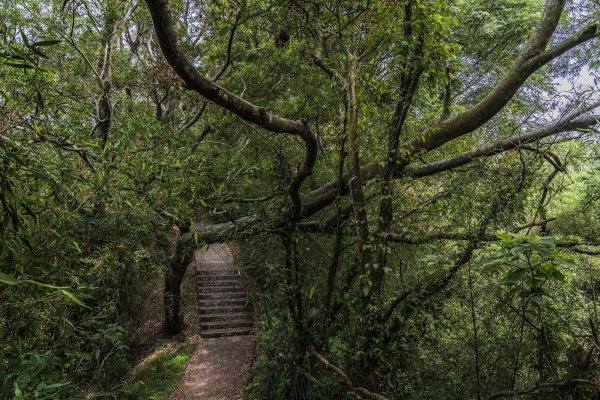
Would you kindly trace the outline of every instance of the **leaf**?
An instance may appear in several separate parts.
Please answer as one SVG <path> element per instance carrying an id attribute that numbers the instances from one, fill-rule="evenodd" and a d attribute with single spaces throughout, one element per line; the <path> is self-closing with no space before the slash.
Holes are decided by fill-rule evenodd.
<path id="1" fill-rule="evenodd" d="M 44 386 L 45 389 L 51 389 L 60 388 L 72 384 L 69 382 L 58 382 L 60 383 L 55 383 L 47 385 Z"/>
<path id="2" fill-rule="evenodd" d="M 12 48 L 13 53 L 14 51 L 14 55 L 13 59 L 19 59 L 29 63 L 29 64 L 33 64 L 35 63 L 33 59 L 26 53 L 16 48 Z"/>
<path id="3" fill-rule="evenodd" d="M 68 298 L 77 304 L 81 306 L 86 308 L 91 309 L 90 307 L 85 304 L 75 296 L 75 295 L 68 291 L 64 289 L 61 289 L 61 292 Z"/>
<path id="4" fill-rule="evenodd" d="M 20 63 L 6 62 L 2 64 L 12 67 L 17 68 L 31 69 L 35 68 L 34 66 L 26 63 Z"/>
<path id="5" fill-rule="evenodd" d="M 522 279 L 527 273 L 527 269 L 523 268 L 520 268 L 516 270 L 507 275 L 506 278 L 507 280 L 512 282 L 516 282 Z"/>
<path id="6" fill-rule="evenodd" d="M 24 202 L 20 202 L 20 204 L 28 215 L 35 218 L 37 216 L 33 210 Z"/>
<path id="7" fill-rule="evenodd" d="M 41 51 L 38 49 L 34 47 L 31 47 L 31 51 L 37 55 L 43 58 L 48 59 L 49 59 L 49 57 Z"/>
<path id="8" fill-rule="evenodd" d="M 560 255 L 559 256 L 555 258 L 559 261 L 564 265 L 572 267 L 577 267 L 578 265 L 574 259 Z"/>
<path id="9" fill-rule="evenodd" d="M 1 272 L 0 273 L 0 282 L 5 284 L 8 285 L 15 285 L 20 283 L 23 282 L 10 276 Z"/>
<path id="10" fill-rule="evenodd" d="M 30 46 L 28 38 L 26 36 L 22 30 L 20 30 L 20 34 L 24 44 L 26 44 L 24 45 L 28 47 Z"/>
<path id="11" fill-rule="evenodd" d="M 551 257 L 553 253 L 551 248 L 549 248 L 545 246 L 536 246 L 536 251 L 540 256 L 547 257 Z"/>
<path id="12" fill-rule="evenodd" d="M 529 250 L 527 246 L 517 246 L 515 247 L 514 247 L 510 250 L 511 254 L 515 255 L 523 253 L 528 251 Z"/>
<path id="13" fill-rule="evenodd" d="M 483 270 L 487 271 L 491 271 L 495 269 L 499 266 L 500 266 L 506 262 L 506 260 L 502 259 L 497 259 L 495 260 L 485 261 L 485 262 L 481 264 Z"/>
<path id="14" fill-rule="evenodd" d="M 76 352 L 77 356 L 78 356 L 82 359 L 87 361 L 91 361 L 92 359 L 92 354 L 83 352 Z"/>
<path id="15" fill-rule="evenodd" d="M 316 281 L 311 287 L 309 293 L 309 299 L 312 299 L 316 289 Z"/>
<path id="16" fill-rule="evenodd" d="M 554 246 L 556 243 L 554 238 L 552 237 L 544 237 L 539 241 L 542 243 L 543 243 Z"/>
<path id="17" fill-rule="evenodd" d="M 32 44 L 31 46 L 39 47 L 50 46 L 54 45 L 59 44 L 63 41 L 60 40 L 42 40 L 44 41 L 39 41 Z"/>
<path id="18" fill-rule="evenodd" d="M 24 280 L 24 282 L 36 285 L 42 287 L 52 289 L 63 289 L 66 287 L 60 287 L 55 285 L 49 284 L 44 283 L 33 280 L 32 280 L 26 279 L 28 280 Z"/>
<path id="19" fill-rule="evenodd" d="M 24 236 L 19 236 L 19 238 L 24 245 L 29 249 L 30 253 L 33 253 L 34 251 L 30 239 Z"/>
<path id="20" fill-rule="evenodd" d="M 496 237 L 499 239 L 504 241 L 509 240 L 512 238 L 511 235 L 504 233 L 496 233 Z"/>
<path id="21" fill-rule="evenodd" d="M 556 280 L 560 282 L 564 282 L 565 280 L 565 275 L 557 269 L 556 269 L 552 271 L 551 276 Z"/>

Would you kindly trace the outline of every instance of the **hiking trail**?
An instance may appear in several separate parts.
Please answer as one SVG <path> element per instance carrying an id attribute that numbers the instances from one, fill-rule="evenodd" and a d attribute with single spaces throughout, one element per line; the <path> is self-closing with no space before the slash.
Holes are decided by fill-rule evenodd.
<path id="1" fill-rule="evenodd" d="M 238 272 L 234 265 L 232 251 L 229 245 L 220 243 L 211 245 L 205 250 L 197 250 L 192 261 L 197 278 L 198 296 L 200 304 L 200 335 L 196 351 L 192 357 L 180 382 L 169 400 L 235 400 L 239 399 L 241 390 L 246 381 L 244 369 L 251 361 L 255 341 L 251 335 L 253 320 L 246 307 L 246 298 Z"/>

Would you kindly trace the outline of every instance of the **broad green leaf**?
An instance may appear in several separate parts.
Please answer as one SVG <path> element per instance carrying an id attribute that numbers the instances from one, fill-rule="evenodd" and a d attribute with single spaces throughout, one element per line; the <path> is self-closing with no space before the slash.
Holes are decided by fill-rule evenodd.
<path id="1" fill-rule="evenodd" d="M 86 305 L 73 294 L 70 292 L 64 289 L 61 289 L 61 292 L 68 298 L 77 304 L 81 306 L 86 308 L 91 309 L 90 307 Z"/>
<path id="2" fill-rule="evenodd" d="M 556 280 L 562 282 L 566 281 L 565 280 L 565 276 L 562 272 L 557 269 L 554 269 L 552 272 L 551 276 Z"/>
<path id="3" fill-rule="evenodd" d="M 553 252 L 551 248 L 544 246 L 536 246 L 536 248 L 535 249 L 538 254 L 544 257 L 551 257 L 553 254 Z"/>
<path id="4" fill-rule="evenodd" d="M 1 272 L 0 273 L 0 282 L 5 284 L 8 285 L 15 285 L 23 282 L 10 276 Z"/>
<path id="5" fill-rule="evenodd" d="M 521 254 L 526 252 L 530 249 L 526 246 L 515 246 L 517 247 L 513 247 L 510 251 L 513 255 Z"/>
<path id="6" fill-rule="evenodd" d="M 52 289 L 63 289 L 67 287 L 62 287 L 50 284 L 43 283 L 38 281 L 32 280 L 31 280 L 28 279 L 23 281 L 25 282 L 36 285 L 42 287 Z"/>
<path id="7" fill-rule="evenodd" d="M 507 280 L 512 282 L 516 282 L 522 279 L 527 273 L 527 269 L 523 268 L 520 268 L 508 274 L 506 277 Z"/>
<path id="8" fill-rule="evenodd" d="M 556 243 L 554 238 L 552 237 L 543 237 L 540 241 L 540 242 L 545 243 L 551 245 L 555 245 Z"/>
<path id="9" fill-rule="evenodd" d="M 512 239 L 511 235 L 504 233 L 496 233 L 496 237 L 501 240 L 506 241 Z"/>

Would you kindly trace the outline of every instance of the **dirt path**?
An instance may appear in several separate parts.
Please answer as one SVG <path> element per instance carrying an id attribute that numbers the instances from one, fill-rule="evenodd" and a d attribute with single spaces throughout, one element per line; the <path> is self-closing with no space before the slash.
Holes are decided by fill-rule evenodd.
<path id="1" fill-rule="evenodd" d="M 193 262 L 198 278 L 201 318 L 201 331 L 197 349 L 186 369 L 184 376 L 169 400 L 186 400 L 190 399 L 207 400 L 240 400 L 240 392 L 246 381 L 244 367 L 250 363 L 254 344 L 253 337 L 249 334 L 251 330 L 251 321 L 240 299 L 243 294 L 237 273 L 233 264 L 233 258 L 231 250 L 227 244 L 213 244 L 205 251 L 197 251 Z"/>

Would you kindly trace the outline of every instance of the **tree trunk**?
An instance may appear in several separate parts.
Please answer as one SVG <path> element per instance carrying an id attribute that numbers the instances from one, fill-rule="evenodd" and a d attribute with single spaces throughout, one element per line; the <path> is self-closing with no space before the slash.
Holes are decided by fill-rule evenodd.
<path id="1" fill-rule="evenodd" d="M 369 234 L 368 216 L 367 216 L 365 196 L 363 191 L 360 166 L 358 120 L 358 103 L 356 95 L 356 78 L 355 65 L 356 61 L 353 56 L 350 56 L 347 83 L 347 100 L 348 110 L 347 125 L 349 141 L 349 153 L 348 168 L 350 172 L 350 191 L 356 220 L 357 238 L 357 251 L 359 256 L 360 268 L 362 272 L 367 267 L 372 267 L 372 257 L 371 250 L 368 246 Z"/>
<path id="2" fill-rule="evenodd" d="M 178 242 L 176 250 L 170 261 L 165 277 L 164 300 L 165 322 L 165 329 L 168 334 L 178 334 L 182 332 L 184 328 L 184 323 L 183 314 L 181 306 L 181 284 L 188 266 L 192 259 L 193 255 L 193 249 Z"/>

